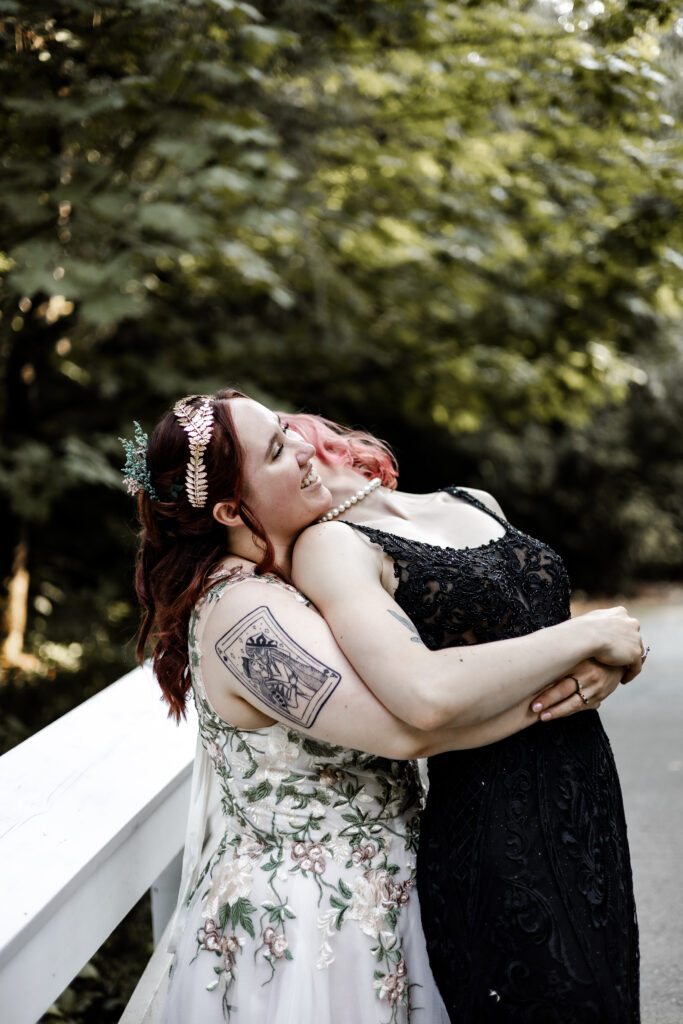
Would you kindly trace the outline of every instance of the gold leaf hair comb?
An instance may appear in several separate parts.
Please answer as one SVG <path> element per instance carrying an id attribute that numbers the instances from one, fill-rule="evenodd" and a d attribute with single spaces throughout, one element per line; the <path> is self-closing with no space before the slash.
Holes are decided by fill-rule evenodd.
<path id="1" fill-rule="evenodd" d="M 204 507 L 208 497 L 208 488 L 205 465 L 203 459 L 205 451 L 212 437 L 213 425 L 213 406 L 210 396 L 202 395 L 193 395 L 178 401 L 175 405 L 173 411 L 189 438 L 190 455 L 186 471 L 185 487 L 189 503 L 196 508 Z M 195 398 L 202 398 L 202 404 L 194 409 L 188 403 Z"/>

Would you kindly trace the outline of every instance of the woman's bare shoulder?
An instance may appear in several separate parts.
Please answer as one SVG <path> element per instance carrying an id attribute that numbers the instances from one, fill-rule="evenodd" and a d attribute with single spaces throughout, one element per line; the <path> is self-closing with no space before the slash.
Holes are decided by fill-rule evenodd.
<path id="1" fill-rule="evenodd" d="M 300 556 L 305 553 L 317 553 L 342 550 L 347 551 L 354 550 L 362 539 L 356 530 L 350 528 L 348 523 L 337 521 L 331 521 L 326 523 L 315 523 L 306 528 L 298 537 L 295 544 L 294 552 Z"/>
<path id="2" fill-rule="evenodd" d="M 297 585 L 315 601 L 318 588 L 322 581 L 349 579 L 379 578 L 381 571 L 382 550 L 370 543 L 365 535 L 343 522 L 330 522 L 310 526 L 300 535 L 294 547 L 292 558 L 292 580 Z"/>
<path id="3" fill-rule="evenodd" d="M 293 604 L 299 606 L 306 605 L 306 598 L 292 585 L 274 575 L 259 576 L 253 573 L 237 573 L 218 583 L 205 603 L 204 613 L 209 628 L 217 622 L 224 622 L 236 621 L 248 611 L 258 606 L 267 606 L 279 609 L 288 608 Z"/>
<path id="4" fill-rule="evenodd" d="M 459 488 L 476 498 L 492 511 L 503 518 L 506 518 L 504 513 L 499 503 L 490 493 L 483 490 L 467 487 Z"/>

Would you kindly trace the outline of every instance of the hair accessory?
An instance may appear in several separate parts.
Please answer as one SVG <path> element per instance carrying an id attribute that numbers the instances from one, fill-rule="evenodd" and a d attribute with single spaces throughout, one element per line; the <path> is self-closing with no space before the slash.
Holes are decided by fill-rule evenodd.
<path id="1" fill-rule="evenodd" d="M 210 395 L 193 395 L 179 401 L 175 405 L 173 411 L 189 438 L 190 456 L 186 471 L 185 484 L 188 500 L 193 507 L 200 508 L 204 506 L 208 497 L 208 486 L 206 478 L 206 469 L 203 459 L 206 448 L 211 440 L 213 428 L 213 408 Z M 188 403 L 196 398 L 202 398 L 202 404 L 196 408 L 192 408 Z"/>
<path id="2" fill-rule="evenodd" d="M 184 478 L 180 476 L 174 478 L 169 490 L 172 499 L 177 500 L 184 491 Z"/>
<path id="3" fill-rule="evenodd" d="M 123 446 L 126 456 L 126 461 L 122 470 L 124 483 L 129 494 L 135 495 L 141 490 L 146 491 L 153 500 L 160 500 L 151 482 L 147 461 L 148 435 L 143 431 L 138 422 L 134 420 L 134 440 L 119 439 Z"/>
<path id="4" fill-rule="evenodd" d="M 359 490 L 349 499 L 331 510 L 317 521 L 320 523 L 327 522 L 332 520 L 347 510 L 353 505 L 361 501 L 381 484 L 381 479 L 377 477 L 371 480 L 368 484 Z"/>

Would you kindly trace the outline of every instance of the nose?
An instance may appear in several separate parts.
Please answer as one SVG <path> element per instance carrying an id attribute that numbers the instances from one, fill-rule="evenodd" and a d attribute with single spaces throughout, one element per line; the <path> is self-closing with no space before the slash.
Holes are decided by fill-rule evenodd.
<path id="1" fill-rule="evenodd" d="M 300 465 L 302 466 L 312 459 L 315 454 L 315 447 L 311 444 L 300 437 L 297 439 L 297 455 Z"/>

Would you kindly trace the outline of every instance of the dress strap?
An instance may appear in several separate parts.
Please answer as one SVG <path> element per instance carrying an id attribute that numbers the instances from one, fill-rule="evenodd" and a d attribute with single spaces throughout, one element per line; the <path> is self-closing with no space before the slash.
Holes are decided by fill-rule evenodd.
<path id="1" fill-rule="evenodd" d="M 245 572 L 242 566 L 238 565 L 231 568 L 220 567 L 211 575 L 212 585 L 201 598 L 198 605 L 218 589 L 224 590 L 226 586 L 233 586 L 246 581 L 277 585 L 288 591 L 298 600 L 308 605 L 311 601 L 292 585 L 286 582 L 278 576 L 270 573 L 258 574 L 251 572 Z"/>
<path id="2" fill-rule="evenodd" d="M 197 885 L 209 815 L 217 797 L 216 778 L 202 735 L 200 714 L 200 727 L 198 733 L 192 780 L 190 806 L 187 823 L 180 889 L 168 943 L 168 952 L 175 954 L 187 920 L 189 901 Z M 289 591 L 299 600 L 306 604 L 310 604 L 307 598 L 291 585 L 271 574 L 257 575 L 245 572 L 241 565 L 233 568 L 220 567 L 212 574 L 210 587 L 195 605 L 191 619 L 189 641 L 192 665 L 192 681 L 198 713 L 197 694 L 206 700 L 206 695 L 201 675 L 201 639 L 208 615 L 201 621 L 199 617 L 202 608 L 209 604 L 222 593 L 226 586 L 234 586 L 247 580 L 277 585 Z"/>
<path id="3" fill-rule="evenodd" d="M 367 536 L 371 543 L 382 549 L 387 555 L 395 561 L 415 554 L 427 548 L 436 550 L 435 546 L 413 539 L 405 538 L 384 530 L 340 519 L 339 522 Z"/>
<path id="4" fill-rule="evenodd" d="M 464 489 L 456 486 L 449 486 L 439 490 L 455 497 L 456 497 L 475 507 L 494 519 L 508 530 L 510 529 L 510 524 L 506 519 L 495 512 L 482 501 Z"/>

